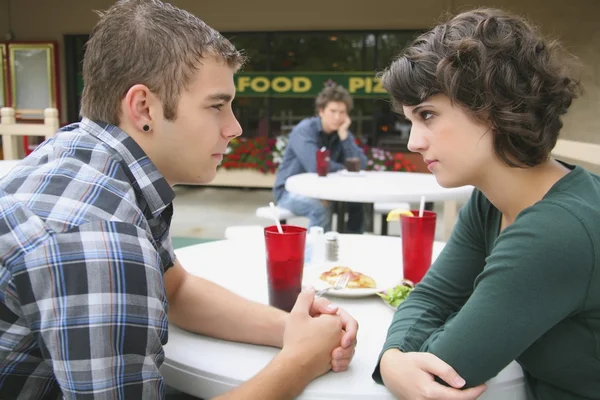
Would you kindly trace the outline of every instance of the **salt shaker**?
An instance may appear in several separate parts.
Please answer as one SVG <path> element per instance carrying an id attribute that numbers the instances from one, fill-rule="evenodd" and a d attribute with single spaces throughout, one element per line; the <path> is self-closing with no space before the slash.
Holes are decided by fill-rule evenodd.
<path id="1" fill-rule="evenodd" d="M 314 226 L 310 228 L 306 237 L 305 255 L 304 258 L 305 264 L 313 264 L 317 265 L 323 262 L 325 250 L 324 249 L 324 235 L 323 228 L 318 226 Z"/>
<path id="2" fill-rule="evenodd" d="M 325 233 L 325 261 L 332 262 L 337 262 L 339 258 L 339 244 L 338 239 L 339 233 L 332 231 Z"/>

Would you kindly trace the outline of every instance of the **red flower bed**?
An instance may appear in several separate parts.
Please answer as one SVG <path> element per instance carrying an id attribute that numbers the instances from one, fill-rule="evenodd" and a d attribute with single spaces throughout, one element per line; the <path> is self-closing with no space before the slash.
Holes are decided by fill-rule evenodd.
<path id="1" fill-rule="evenodd" d="M 284 150 L 287 143 L 287 138 L 282 136 L 277 138 L 238 138 L 231 141 L 220 167 L 229 170 L 255 170 L 265 173 L 275 173 L 282 159 Z M 367 165 L 366 170 L 385 171 L 404 171 L 413 172 L 416 167 L 403 157 L 403 154 L 399 152 L 394 153 L 377 148 L 364 145 L 357 139 L 357 144 L 362 148 L 367 158 Z"/>

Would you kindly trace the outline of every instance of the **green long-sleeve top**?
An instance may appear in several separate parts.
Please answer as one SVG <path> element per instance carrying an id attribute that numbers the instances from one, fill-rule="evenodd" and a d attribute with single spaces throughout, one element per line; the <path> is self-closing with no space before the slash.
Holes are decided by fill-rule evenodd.
<path id="1" fill-rule="evenodd" d="M 573 170 L 555 184 L 542 200 L 522 211 L 513 223 L 500 232 L 502 214 L 481 192 L 476 191 L 462 209 L 450 239 L 424 279 L 401 305 L 393 318 L 382 353 L 391 348 L 397 348 L 404 352 L 430 352 L 452 366 L 467 382 L 469 388 L 489 380 L 515 359 L 523 366 L 530 398 L 543 400 L 600 399 L 600 177 L 581 168 L 566 165 Z M 372 377 L 381 384 L 379 364 Z"/>

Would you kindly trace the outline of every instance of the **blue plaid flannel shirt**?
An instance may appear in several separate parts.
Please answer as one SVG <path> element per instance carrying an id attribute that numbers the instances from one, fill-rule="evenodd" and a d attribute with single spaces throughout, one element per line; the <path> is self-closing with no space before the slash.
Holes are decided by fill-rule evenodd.
<path id="1" fill-rule="evenodd" d="M 167 303 L 162 275 L 175 262 L 169 231 L 175 193 L 137 143 L 117 127 L 84 119 L 80 123 L 69 125 L 39 147 L 0 181 L 0 399 L 55 399 L 61 395 L 67 399 L 155 399 L 164 397 L 165 386 L 158 369 L 164 360 L 163 346 L 167 341 Z"/>

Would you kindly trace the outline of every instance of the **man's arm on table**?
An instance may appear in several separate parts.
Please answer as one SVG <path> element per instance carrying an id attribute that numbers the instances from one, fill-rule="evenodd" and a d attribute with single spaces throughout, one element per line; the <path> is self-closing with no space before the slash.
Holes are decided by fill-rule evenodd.
<path id="1" fill-rule="evenodd" d="M 174 264 L 165 274 L 165 285 L 169 306 L 169 320 L 176 325 L 189 331 L 225 340 L 278 347 L 283 346 L 283 335 L 289 314 L 281 310 L 248 300 L 212 282 L 189 274 L 176 259 Z M 344 311 L 332 305 L 324 297 L 315 300 L 310 309 L 311 315 L 326 314 L 340 314 L 345 333 L 340 347 L 334 351 L 333 367 L 336 372 L 345 370 L 353 354 L 358 326 L 355 320 Z"/>
<path id="2" fill-rule="evenodd" d="M 168 299 L 173 302 L 169 309 L 169 318 L 184 329 L 228 340 L 283 347 L 282 351 L 261 371 L 254 378 L 219 398 L 223 400 L 246 399 L 269 400 L 294 398 L 315 378 L 331 369 L 331 356 L 337 349 L 344 333 L 342 319 L 337 315 L 322 315 L 316 319 L 312 317 L 314 302 L 314 291 L 305 291 L 301 293 L 292 312 L 288 314 L 280 310 L 249 301 L 213 283 L 187 273 L 177 261 L 165 274 L 165 281 Z M 341 364 L 345 369 L 350 360 L 348 359 Z M 352 346 L 345 350 L 354 352 Z M 189 306 L 203 304 L 203 307 Z"/>
<path id="3" fill-rule="evenodd" d="M 212 282 L 189 274 L 176 259 L 174 265 L 165 272 L 165 286 L 169 307 L 168 317 L 171 322 L 185 330 L 225 340 L 278 347 L 282 347 L 283 335 L 288 314 L 281 310 L 248 300 Z"/>
<path id="4" fill-rule="evenodd" d="M 330 370 L 330 354 L 332 349 L 338 345 L 342 335 L 342 321 L 338 316 L 324 315 L 314 319 L 310 314 L 310 309 L 314 300 L 314 290 L 305 290 L 299 296 L 294 308 L 290 314 L 289 321 L 286 327 L 283 340 L 283 350 L 260 372 L 250 380 L 217 399 L 222 400 L 271 400 L 292 399 L 298 396 L 311 381 Z"/>

